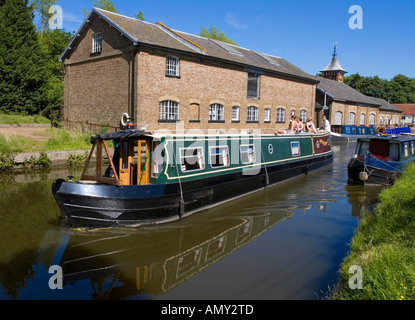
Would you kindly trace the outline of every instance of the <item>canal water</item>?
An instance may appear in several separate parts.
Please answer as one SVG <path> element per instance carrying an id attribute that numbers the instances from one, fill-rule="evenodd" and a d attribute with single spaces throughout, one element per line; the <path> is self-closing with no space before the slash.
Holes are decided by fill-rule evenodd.
<path id="1" fill-rule="evenodd" d="M 79 176 L 82 169 L 69 169 L 0 173 L 0 300 L 130 299 L 189 300 L 276 300 L 280 299 L 301 300 L 324 299 L 329 289 L 336 284 L 340 264 L 348 252 L 351 239 L 358 224 L 362 210 L 375 204 L 379 188 L 347 185 L 347 163 L 354 152 L 355 144 L 338 143 L 334 145 L 335 155 L 332 165 L 228 203 L 196 214 L 181 221 L 158 226 L 129 230 L 110 229 L 87 232 L 68 228 L 51 194 L 51 183 L 56 177 Z M 59 265 L 64 277 L 55 281 L 59 273 Z"/>

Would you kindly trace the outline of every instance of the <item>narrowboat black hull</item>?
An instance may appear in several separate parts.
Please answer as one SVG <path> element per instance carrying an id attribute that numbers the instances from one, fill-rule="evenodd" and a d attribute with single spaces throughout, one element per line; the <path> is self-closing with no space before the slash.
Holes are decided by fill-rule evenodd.
<path id="1" fill-rule="evenodd" d="M 251 175 L 244 174 L 240 172 L 225 174 L 212 177 L 181 182 L 130 186 L 119 186 L 82 182 L 73 182 L 60 179 L 55 180 L 52 186 L 52 192 L 60 208 L 67 219 L 71 227 L 78 228 L 135 227 L 148 224 L 154 224 L 177 220 L 194 213 L 258 190 L 320 168 L 333 162 L 333 152 L 303 160 L 286 162 L 267 167 L 262 167 L 259 173 Z"/>

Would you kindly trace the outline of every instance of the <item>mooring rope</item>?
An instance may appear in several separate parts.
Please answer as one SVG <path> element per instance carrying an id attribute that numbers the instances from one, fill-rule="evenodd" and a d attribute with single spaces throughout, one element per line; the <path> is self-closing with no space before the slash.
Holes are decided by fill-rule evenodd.
<path id="1" fill-rule="evenodd" d="M 367 155 L 370 157 L 381 163 L 382 163 L 387 166 L 399 172 L 404 175 L 408 176 L 410 178 L 415 180 L 415 177 L 408 174 L 398 168 L 396 168 L 387 163 L 387 161 L 384 161 L 377 158 L 370 152 L 368 150 Z M 366 163 L 364 163 L 365 169 L 366 167 Z"/>

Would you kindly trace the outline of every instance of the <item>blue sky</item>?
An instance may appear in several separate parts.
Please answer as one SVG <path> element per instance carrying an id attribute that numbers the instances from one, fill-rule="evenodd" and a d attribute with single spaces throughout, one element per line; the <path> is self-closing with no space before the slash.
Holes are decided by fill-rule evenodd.
<path id="1" fill-rule="evenodd" d="M 400 73 L 415 79 L 415 1 L 411 0 L 355 0 L 351 1 L 337 0 L 238 0 L 211 0 L 207 1 L 193 0 L 111 0 L 119 13 L 132 17 L 141 10 L 146 21 L 153 23 L 159 21 L 173 29 L 195 34 L 200 33 L 202 25 L 207 28 L 213 25 L 242 47 L 281 57 L 297 66 L 309 74 L 316 74 L 329 63 L 333 50 L 333 44 L 337 43 L 338 58 L 342 66 L 349 74 L 358 73 L 364 76 L 378 76 L 385 79 L 390 79 Z M 63 26 L 66 31 L 76 31 L 82 23 L 84 15 L 81 8 L 92 9 L 92 0 L 58 0 L 57 4 L 63 8 Z M 351 5 L 359 5 L 362 10 L 360 20 L 356 20 L 356 11 L 348 12 Z M 361 21 L 363 29 L 351 29 L 348 22 L 351 18 L 354 23 Z"/>

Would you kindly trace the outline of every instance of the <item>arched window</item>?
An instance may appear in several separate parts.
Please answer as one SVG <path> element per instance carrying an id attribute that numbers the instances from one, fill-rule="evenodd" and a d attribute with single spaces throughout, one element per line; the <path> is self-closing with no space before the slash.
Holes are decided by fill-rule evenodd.
<path id="1" fill-rule="evenodd" d="M 335 118 L 334 125 L 342 125 L 343 116 L 342 112 L 338 111 L 335 114 Z"/>
<path id="2" fill-rule="evenodd" d="M 233 106 L 232 109 L 232 121 L 235 122 L 239 122 L 239 106 Z"/>
<path id="3" fill-rule="evenodd" d="M 159 103 L 159 120 L 166 121 L 175 121 L 179 120 L 179 105 L 177 102 L 170 100 L 164 100 Z"/>
<path id="4" fill-rule="evenodd" d="M 277 111 L 276 122 L 279 123 L 284 123 L 285 121 L 285 109 L 283 108 L 278 108 Z"/>
<path id="5" fill-rule="evenodd" d="M 222 104 L 214 103 L 209 106 L 209 121 L 224 121 L 224 107 Z"/>
<path id="6" fill-rule="evenodd" d="M 365 125 L 365 114 L 363 113 L 361 113 L 360 118 L 360 125 L 363 126 Z"/>
<path id="7" fill-rule="evenodd" d="M 375 124 L 375 114 L 371 113 L 369 117 L 369 124 L 370 126 L 374 126 Z"/>
<path id="8" fill-rule="evenodd" d="M 384 117 L 382 116 L 380 116 L 379 123 L 381 125 L 383 125 L 384 119 Z"/>
<path id="9" fill-rule="evenodd" d="M 271 118 L 271 110 L 270 108 L 266 108 L 265 110 L 264 117 L 264 122 L 270 122 Z"/>
<path id="10" fill-rule="evenodd" d="M 350 112 L 348 116 L 348 125 L 355 125 L 355 113 L 351 112 Z"/>
<path id="11" fill-rule="evenodd" d="M 299 117 L 303 123 L 306 123 L 307 117 L 307 111 L 305 110 L 301 110 L 300 113 Z"/>
<path id="12" fill-rule="evenodd" d="M 254 106 L 249 106 L 247 109 L 247 122 L 257 122 L 258 120 L 258 108 Z"/>

